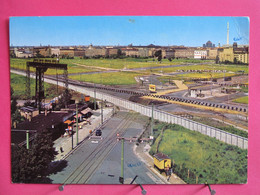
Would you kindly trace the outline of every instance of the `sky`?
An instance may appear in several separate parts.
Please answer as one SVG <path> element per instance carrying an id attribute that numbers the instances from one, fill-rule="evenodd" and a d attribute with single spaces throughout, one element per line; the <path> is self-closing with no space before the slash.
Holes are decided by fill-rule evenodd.
<path id="1" fill-rule="evenodd" d="M 118 45 L 125 46 L 131 44 L 136 46 L 143 45 L 143 46 L 151 44 L 165 46 L 180 45 L 196 47 L 201 46 L 209 40 L 217 46 L 218 44 L 223 45 L 227 43 L 227 24 L 229 21 L 229 43 L 237 42 L 239 44 L 249 44 L 249 17 L 212 17 L 160 16 L 65 16 L 54 16 L 52 17 L 10 17 L 10 46 L 44 46 L 49 45 L 54 46 L 95 45 Z"/>

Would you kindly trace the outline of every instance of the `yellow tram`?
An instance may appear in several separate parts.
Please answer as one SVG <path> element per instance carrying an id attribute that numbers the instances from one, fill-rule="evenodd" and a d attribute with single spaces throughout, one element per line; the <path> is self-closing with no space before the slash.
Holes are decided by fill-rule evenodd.
<path id="1" fill-rule="evenodd" d="M 149 91 L 152 93 L 156 93 L 156 85 L 150 84 L 149 87 Z"/>
<path id="2" fill-rule="evenodd" d="M 171 168 L 171 164 L 172 164 L 170 157 L 169 157 L 166 155 L 162 153 L 158 153 L 153 156 L 154 162 L 154 167 L 158 168 L 158 169 L 160 172 L 161 174 L 164 170 L 165 172 Z"/>

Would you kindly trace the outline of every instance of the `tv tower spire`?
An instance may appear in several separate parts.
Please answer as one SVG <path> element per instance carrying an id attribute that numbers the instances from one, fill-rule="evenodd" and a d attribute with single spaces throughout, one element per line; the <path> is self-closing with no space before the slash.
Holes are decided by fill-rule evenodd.
<path id="1" fill-rule="evenodd" d="M 227 22 L 227 45 L 229 45 L 229 22 Z"/>

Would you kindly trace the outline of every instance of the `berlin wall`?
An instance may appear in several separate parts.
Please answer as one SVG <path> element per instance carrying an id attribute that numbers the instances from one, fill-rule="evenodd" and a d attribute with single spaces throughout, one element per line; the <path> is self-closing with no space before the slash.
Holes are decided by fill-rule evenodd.
<path id="1" fill-rule="evenodd" d="M 177 124 L 182 126 L 193 131 L 201 132 L 200 133 L 217 139 L 228 144 L 234 145 L 239 147 L 243 149 L 248 149 L 248 139 L 240 136 L 223 131 L 219 129 L 202 124 L 185 118 L 168 113 L 158 109 L 154 109 L 153 115 L 154 119 L 156 119 L 162 122 Z M 99 99 L 110 102 L 117 106 L 132 110 L 146 116 L 151 117 L 152 115 L 152 107 L 146 106 L 126 100 L 107 94 L 99 92 L 98 91 L 94 92 L 94 89 L 86 88 L 73 85 L 69 83 L 68 87 L 70 89 L 92 97 L 94 97 L 96 92 L 96 98 Z M 51 83 L 56 85 L 58 83 L 53 80 L 45 78 L 45 82 Z M 17 71 L 12 72 L 23 75 L 22 73 Z M 65 85 L 61 82 L 58 84 L 62 86 Z M 24 72 L 24 76 L 26 76 L 25 74 Z"/>
<path id="2" fill-rule="evenodd" d="M 185 118 L 168 113 L 158 109 L 154 109 L 153 114 L 154 119 L 156 119 L 162 122 L 177 124 L 182 126 L 188 129 L 199 132 L 202 134 L 215 138 L 226 143 L 234 145 L 239 147 L 243 149 L 247 149 L 248 145 L 248 139 L 237 135 L 226 132 L 216 128 L 199 123 Z M 110 102 L 117 106 L 123 107 L 127 109 L 132 110 L 146 116 L 151 117 L 152 115 L 152 107 L 146 106 L 126 100 L 107 94 L 96 91 L 96 98 L 99 99 Z M 69 84 L 69 88 L 84 94 L 94 97 L 94 89 L 86 89 Z"/>

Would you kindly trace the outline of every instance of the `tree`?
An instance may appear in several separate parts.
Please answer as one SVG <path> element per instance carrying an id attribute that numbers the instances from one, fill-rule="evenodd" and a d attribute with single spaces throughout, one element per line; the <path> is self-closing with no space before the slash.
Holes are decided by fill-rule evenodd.
<path id="1" fill-rule="evenodd" d="M 154 55 L 156 58 L 157 56 L 157 60 L 160 61 L 161 61 L 162 57 L 162 51 L 161 50 L 157 50 Z"/>
<path id="2" fill-rule="evenodd" d="M 122 57 L 122 53 L 121 49 L 118 49 L 117 52 L 117 57 L 118 59 L 121 55 Z"/>
<path id="3" fill-rule="evenodd" d="M 11 166 L 12 172 L 12 182 L 19 183 L 44 183 L 48 182 L 48 177 L 47 179 L 49 165 L 55 157 L 57 153 L 53 146 L 54 144 L 52 140 L 52 136 L 50 131 L 45 130 L 39 133 L 38 133 L 29 150 L 22 146 L 22 147 L 17 146 L 12 147 L 11 162 L 12 168 Z"/>
<path id="4" fill-rule="evenodd" d="M 57 109 L 63 108 L 67 106 L 69 103 L 72 97 L 72 96 L 68 89 L 65 89 L 65 90 L 61 96 L 61 98 L 59 98 L 57 105 Z"/>
<path id="5" fill-rule="evenodd" d="M 158 55 L 158 61 L 161 62 L 162 58 L 161 54 L 159 57 Z"/>
<path id="6" fill-rule="evenodd" d="M 220 63 L 219 62 L 219 56 L 216 56 L 216 64 Z"/>
<path id="7" fill-rule="evenodd" d="M 18 97 L 14 96 L 14 92 L 12 86 L 10 92 L 11 90 L 11 115 L 12 125 L 15 121 L 15 123 L 18 123 L 24 120 L 24 117 L 22 117 L 17 107 L 17 98 Z"/>
<path id="8" fill-rule="evenodd" d="M 234 64 L 237 64 L 238 62 L 237 58 L 235 56 L 234 58 Z"/>

